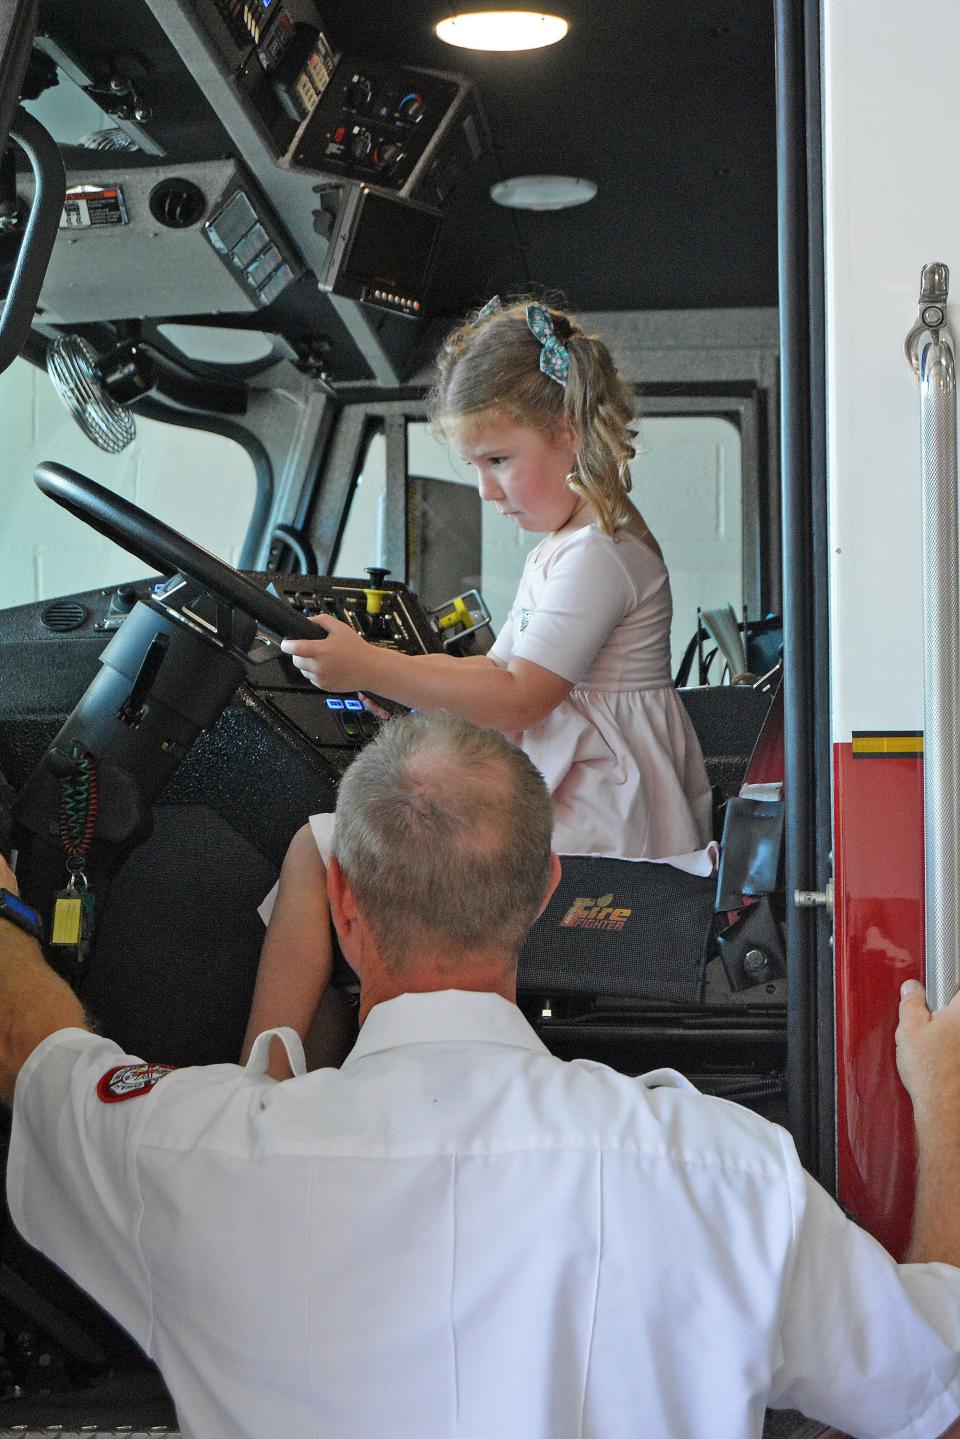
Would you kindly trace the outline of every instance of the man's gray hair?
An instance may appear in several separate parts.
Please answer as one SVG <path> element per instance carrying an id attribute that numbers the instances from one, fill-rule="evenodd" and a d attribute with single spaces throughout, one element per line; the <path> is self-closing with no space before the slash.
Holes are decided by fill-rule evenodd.
<path id="1" fill-rule="evenodd" d="M 543 778 L 527 757 L 499 733 L 442 711 L 391 719 L 351 766 L 339 786 L 333 850 L 388 963 L 399 966 L 426 942 L 462 951 L 502 946 L 517 954 L 543 900 L 550 872 L 552 806 Z"/>

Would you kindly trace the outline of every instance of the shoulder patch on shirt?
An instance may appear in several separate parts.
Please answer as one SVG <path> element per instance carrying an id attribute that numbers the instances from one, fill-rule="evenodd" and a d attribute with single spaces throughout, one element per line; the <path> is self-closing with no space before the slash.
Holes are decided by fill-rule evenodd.
<path id="1" fill-rule="evenodd" d="M 525 631 L 533 614 L 533 610 L 526 608 L 520 608 L 519 629 L 521 633 Z"/>
<path id="2" fill-rule="evenodd" d="M 107 1071 L 98 1082 L 95 1093 L 103 1103 L 115 1103 L 148 1093 L 160 1079 L 173 1070 L 174 1066 L 144 1063 L 135 1065 L 128 1064 L 117 1066 Z"/>

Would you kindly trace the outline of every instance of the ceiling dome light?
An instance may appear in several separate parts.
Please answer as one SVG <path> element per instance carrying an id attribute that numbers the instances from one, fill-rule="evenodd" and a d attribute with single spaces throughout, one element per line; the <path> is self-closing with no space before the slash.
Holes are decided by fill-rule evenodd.
<path id="1" fill-rule="evenodd" d="M 497 183 L 491 187 L 490 196 L 497 203 L 506 207 L 538 211 L 550 211 L 573 207 L 588 202 L 597 194 L 596 182 L 583 178 L 553 175 L 526 175 L 514 177 Z"/>
<path id="2" fill-rule="evenodd" d="M 456 15 L 436 23 L 435 32 L 439 38 L 450 44 L 463 48 L 501 52 L 526 50 L 544 47 L 556 43 L 566 35 L 569 27 L 567 21 L 558 16 L 535 12 L 502 10 L 469 12 Z"/>

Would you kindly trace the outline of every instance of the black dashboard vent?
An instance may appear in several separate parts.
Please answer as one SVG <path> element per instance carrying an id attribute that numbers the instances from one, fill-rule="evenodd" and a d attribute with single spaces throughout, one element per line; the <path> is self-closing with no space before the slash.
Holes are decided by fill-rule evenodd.
<path id="1" fill-rule="evenodd" d="M 152 191 L 149 197 L 149 210 L 158 223 L 168 228 L 181 229 L 194 225 L 202 218 L 206 208 L 205 197 L 197 185 L 186 179 L 173 178 L 160 182 Z"/>
<path id="2" fill-rule="evenodd" d="M 40 619 L 44 626 L 53 631 L 64 632 L 75 629 L 83 625 L 88 617 L 88 610 L 80 603 L 73 601 L 58 601 L 49 605 L 41 612 Z"/>

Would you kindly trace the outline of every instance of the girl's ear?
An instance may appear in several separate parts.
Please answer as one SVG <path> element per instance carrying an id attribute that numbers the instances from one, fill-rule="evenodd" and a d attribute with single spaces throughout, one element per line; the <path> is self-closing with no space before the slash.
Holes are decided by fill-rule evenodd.
<path id="1" fill-rule="evenodd" d="M 559 443 L 568 444 L 575 450 L 579 448 L 580 437 L 572 420 L 567 412 L 563 411 L 558 421 L 555 434 Z"/>

